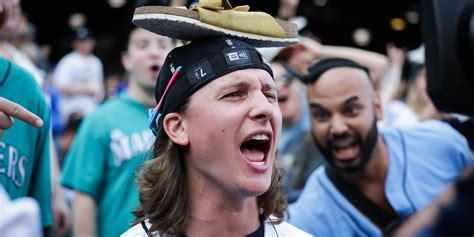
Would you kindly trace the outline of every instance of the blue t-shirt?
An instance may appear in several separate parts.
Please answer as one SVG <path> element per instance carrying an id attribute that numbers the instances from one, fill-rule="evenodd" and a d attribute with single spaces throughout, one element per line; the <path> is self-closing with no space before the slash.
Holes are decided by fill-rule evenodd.
<path id="1" fill-rule="evenodd" d="M 152 154 L 150 149 L 154 141 L 154 137 L 148 126 L 148 108 L 125 93 L 101 105 L 97 110 L 86 116 L 72 144 L 65 161 L 61 182 L 65 186 L 88 194 L 95 199 L 97 207 L 97 236 L 105 237 L 110 236 L 118 236 L 130 227 L 131 223 L 135 219 L 131 212 L 139 206 L 139 196 L 135 180 L 135 176 L 138 166 Z"/>
<path id="2" fill-rule="evenodd" d="M 472 157 L 465 138 L 447 124 L 439 121 L 429 121 L 400 128 L 392 127 L 379 128 L 380 132 L 387 146 L 389 163 L 387 177 L 385 183 L 385 194 L 390 204 L 400 217 L 406 217 L 429 205 L 449 184 L 456 180 L 464 168 L 472 163 Z M 339 192 L 326 175 L 324 167 L 319 167 L 308 180 L 304 190 L 297 202 L 289 207 L 289 222 L 305 231 L 317 236 L 381 236 L 382 234 L 378 227 L 360 212 Z"/>

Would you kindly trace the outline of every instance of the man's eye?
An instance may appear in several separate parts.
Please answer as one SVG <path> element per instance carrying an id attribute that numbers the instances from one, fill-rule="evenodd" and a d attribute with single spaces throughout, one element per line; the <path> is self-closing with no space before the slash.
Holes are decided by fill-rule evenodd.
<path id="1" fill-rule="evenodd" d="M 268 99 L 269 101 L 273 102 L 277 100 L 277 98 L 276 94 L 272 93 L 266 93 L 265 95 Z"/>
<path id="2" fill-rule="evenodd" d="M 239 97 L 243 95 L 242 94 L 240 91 L 237 91 L 233 92 L 226 94 L 223 98 Z"/>
<path id="3" fill-rule="evenodd" d="M 137 47 L 137 48 L 142 49 L 147 47 L 148 45 L 148 43 L 144 41 L 140 41 L 135 44 Z"/>
<path id="4" fill-rule="evenodd" d="M 313 118 L 321 122 L 322 121 L 326 121 L 330 117 L 329 113 L 328 113 L 324 111 L 316 110 L 318 111 L 313 111 L 312 114 Z"/>
<path id="5" fill-rule="evenodd" d="M 359 110 L 359 108 L 352 106 L 351 107 L 347 107 L 344 112 L 345 112 L 346 115 L 350 116 L 354 116 L 358 114 Z"/>

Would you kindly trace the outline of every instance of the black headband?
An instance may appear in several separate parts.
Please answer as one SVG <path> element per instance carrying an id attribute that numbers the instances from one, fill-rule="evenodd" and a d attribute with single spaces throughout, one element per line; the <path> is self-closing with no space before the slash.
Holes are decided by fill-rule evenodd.
<path id="1" fill-rule="evenodd" d="M 289 75 L 293 77 L 297 78 L 301 80 L 303 78 L 294 68 L 284 61 L 280 60 L 276 60 L 278 61 L 274 61 L 274 62 L 279 64 L 284 67 L 284 68 Z"/>
<path id="2" fill-rule="evenodd" d="M 242 41 L 233 38 L 223 37 L 208 37 L 195 40 L 189 44 L 173 49 L 168 55 L 159 74 L 155 91 L 155 97 L 158 105 L 150 116 L 150 127 L 155 135 L 161 130 L 163 117 L 169 113 L 176 112 L 186 99 L 199 89 L 208 83 L 224 75 L 234 71 L 249 68 L 259 68 L 265 70 L 273 77 L 273 72 L 267 60 L 252 46 Z M 178 67 L 181 67 L 179 72 L 176 73 Z"/>
<path id="3" fill-rule="evenodd" d="M 308 84 L 316 82 L 323 73 L 333 68 L 338 67 L 348 67 L 357 68 L 362 70 L 366 72 L 370 78 L 369 70 L 365 67 L 351 60 L 342 58 L 328 58 L 330 59 L 326 59 L 319 61 L 311 66 L 310 67 L 308 71 L 308 73 L 303 79 L 304 84 Z"/>

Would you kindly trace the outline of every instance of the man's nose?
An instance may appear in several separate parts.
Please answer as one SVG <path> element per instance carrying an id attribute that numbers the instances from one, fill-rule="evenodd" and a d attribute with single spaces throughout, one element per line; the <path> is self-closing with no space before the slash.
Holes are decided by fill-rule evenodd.
<path id="1" fill-rule="evenodd" d="M 348 127 L 345 121 L 342 117 L 338 115 L 334 115 L 331 121 L 330 133 L 335 135 L 342 134 L 346 133 L 348 131 Z"/>
<path id="2" fill-rule="evenodd" d="M 157 45 L 153 45 L 155 46 L 151 46 L 148 51 L 151 56 L 153 57 L 160 58 L 164 58 L 165 51 L 164 49 Z"/>
<path id="3" fill-rule="evenodd" d="M 263 93 L 257 93 L 253 98 L 251 102 L 252 104 L 252 108 L 249 115 L 252 119 L 259 120 L 269 120 L 272 116 L 274 111 L 274 107 Z"/>

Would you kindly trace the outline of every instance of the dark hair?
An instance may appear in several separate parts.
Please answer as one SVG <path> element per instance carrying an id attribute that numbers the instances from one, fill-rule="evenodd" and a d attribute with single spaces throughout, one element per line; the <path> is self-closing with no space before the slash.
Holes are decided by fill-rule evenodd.
<path id="1" fill-rule="evenodd" d="M 76 131 L 79 127 L 81 123 L 84 118 L 84 114 L 79 112 L 74 112 L 69 115 L 67 124 L 64 130 L 65 131 Z"/>
<path id="2" fill-rule="evenodd" d="M 303 78 L 303 82 L 306 84 L 310 84 L 316 82 L 323 73 L 333 68 L 338 67 L 350 67 L 360 69 L 367 73 L 367 76 L 370 78 L 369 70 L 365 67 L 361 65 L 354 61 L 348 59 L 342 58 L 328 58 L 317 62 L 310 66 L 308 70 L 308 74 Z"/>

